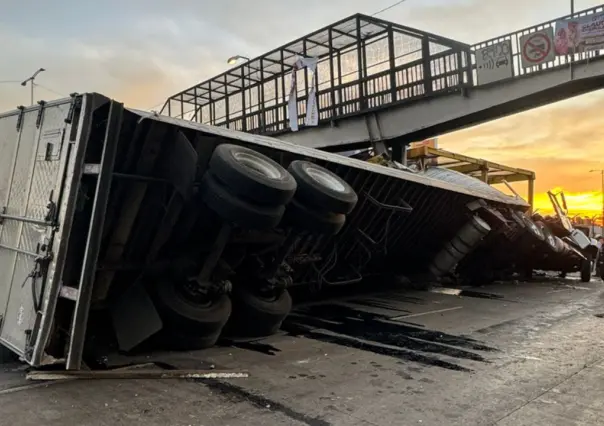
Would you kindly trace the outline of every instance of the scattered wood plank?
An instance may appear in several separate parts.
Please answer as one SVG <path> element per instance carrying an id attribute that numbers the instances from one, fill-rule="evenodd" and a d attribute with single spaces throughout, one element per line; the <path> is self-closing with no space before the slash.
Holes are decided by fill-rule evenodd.
<path id="1" fill-rule="evenodd" d="M 80 370 L 52 371 L 31 371 L 26 376 L 26 380 L 49 380 L 96 379 L 218 379 L 249 378 L 248 372 L 236 372 L 225 370 L 171 370 L 149 369 L 137 369 L 131 369 L 84 371 Z"/>

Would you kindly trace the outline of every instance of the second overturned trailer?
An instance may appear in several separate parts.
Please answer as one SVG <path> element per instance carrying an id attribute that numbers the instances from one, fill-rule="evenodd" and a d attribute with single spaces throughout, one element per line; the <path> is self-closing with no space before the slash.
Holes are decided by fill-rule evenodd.
<path id="1" fill-rule="evenodd" d="M 218 128 L 125 108 L 120 103 L 96 94 L 87 94 L 30 108 L 23 108 L 0 116 L 0 342 L 34 366 L 65 360 L 68 369 L 77 369 L 94 344 L 115 345 L 126 351 L 146 341 L 173 347 L 208 347 L 221 335 L 244 336 L 266 335 L 275 331 L 291 308 L 290 285 L 304 285 L 317 292 L 324 286 L 357 282 L 371 275 L 422 276 L 459 262 L 481 238 L 530 206 L 523 201 L 493 190 L 451 182 L 442 177 L 397 170 L 264 137 Z M 450 241 L 457 241 L 456 250 L 443 255 Z"/>

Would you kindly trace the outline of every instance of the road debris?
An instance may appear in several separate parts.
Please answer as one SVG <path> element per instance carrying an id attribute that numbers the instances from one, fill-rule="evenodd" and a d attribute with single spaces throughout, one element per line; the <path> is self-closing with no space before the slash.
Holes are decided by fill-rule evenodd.
<path id="1" fill-rule="evenodd" d="M 119 370 L 76 371 L 31 371 L 26 376 L 26 380 L 60 380 L 83 379 L 220 379 L 243 378 L 249 378 L 248 372 L 240 372 L 213 370 L 175 370 L 139 369 L 127 370 L 121 369 Z"/>

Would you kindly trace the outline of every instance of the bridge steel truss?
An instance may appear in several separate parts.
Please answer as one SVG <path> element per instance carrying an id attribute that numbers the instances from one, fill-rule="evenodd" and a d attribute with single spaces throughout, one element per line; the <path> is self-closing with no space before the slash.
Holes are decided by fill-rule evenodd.
<path id="1" fill-rule="evenodd" d="M 463 87 L 473 85 L 471 46 L 443 37 L 362 14 L 357 14 L 316 31 L 172 96 L 164 104 L 161 114 L 252 133 L 275 134 L 290 131 L 287 109 L 293 66 L 299 57 L 318 57 L 318 63 L 315 81 L 319 113 L 319 125 L 352 115 L 362 114 L 388 106 L 409 102 L 428 96 L 462 91 Z M 303 129 L 310 82 L 309 73 L 307 68 L 297 71 L 297 102 L 299 126 Z"/>
<path id="2" fill-rule="evenodd" d="M 604 5 L 599 5 L 471 45 L 365 15 L 357 14 L 321 29 L 172 96 L 164 104 L 161 114 L 253 133 L 276 135 L 290 132 L 287 108 L 293 65 L 299 56 L 314 56 L 320 58 L 315 81 L 319 108 L 319 126 L 337 125 L 338 120 L 413 103 L 419 100 L 457 92 L 467 96 L 476 90 L 554 71 L 569 69 L 569 81 L 573 81 L 574 69 L 602 57 L 604 51 L 591 51 L 556 57 L 553 61 L 526 68 L 522 68 L 520 38 L 524 35 L 555 26 L 558 21 L 604 12 Z M 478 86 L 476 80 L 475 52 L 482 48 L 508 39 L 512 45 L 513 76 L 509 79 Z M 448 132 L 465 126 L 453 123 L 441 126 L 427 126 L 421 131 L 406 131 L 405 136 L 401 134 L 394 146 Z M 300 129 L 304 128 L 305 110 L 310 81 L 308 70 L 297 70 L 298 121 Z M 540 104 L 552 102 L 593 90 L 586 84 L 582 90 L 578 83 L 572 92 L 558 90 L 558 95 L 544 100 Z M 466 125 L 476 124 L 486 120 L 468 119 Z M 508 113 L 521 112 L 524 106 Z"/>

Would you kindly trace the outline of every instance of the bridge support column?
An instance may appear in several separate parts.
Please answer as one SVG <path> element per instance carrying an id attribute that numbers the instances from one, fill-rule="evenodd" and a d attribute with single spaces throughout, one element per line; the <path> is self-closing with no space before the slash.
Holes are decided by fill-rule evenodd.
<path id="1" fill-rule="evenodd" d="M 382 136 L 382 132 L 379 120 L 377 114 L 372 113 L 365 116 L 365 121 L 367 129 L 367 133 L 373 149 L 375 155 L 381 155 L 385 153 L 388 154 L 388 149 L 386 144 Z"/>
<path id="2" fill-rule="evenodd" d="M 391 156 L 392 160 L 400 163 L 405 164 L 406 159 L 406 155 L 404 155 L 406 152 L 406 145 L 405 145 L 401 143 L 395 143 L 391 145 L 392 152 Z"/>
<path id="3" fill-rule="evenodd" d="M 530 213 L 532 214 L 534 207 L 534 185 L 535 179 L 533 178 L 529 178 L 528 183 L 528 202 L 530 206 Z"/>

